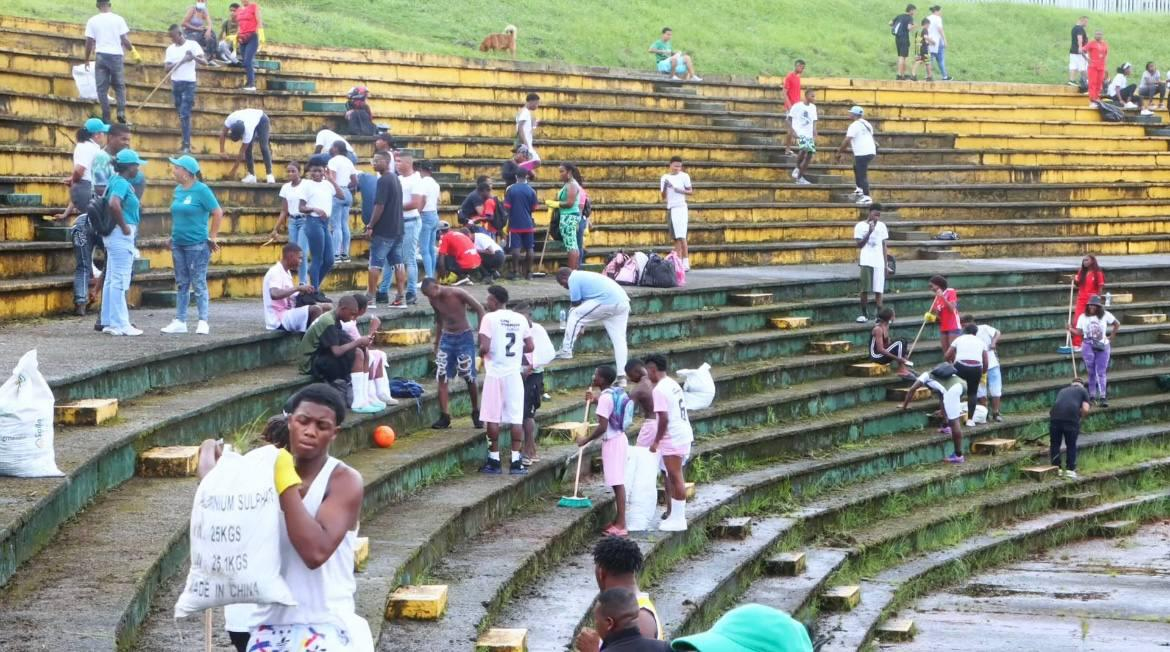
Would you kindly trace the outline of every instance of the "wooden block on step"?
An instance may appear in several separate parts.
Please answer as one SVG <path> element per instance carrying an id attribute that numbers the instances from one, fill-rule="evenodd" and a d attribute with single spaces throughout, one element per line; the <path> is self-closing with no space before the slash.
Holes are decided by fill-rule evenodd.
<path id="1" fill-rule="evenodd" d="M 377 331 L 375 334 L 375 344 L 383 346 L 411 346 L 425 344 L 431 342 L 432 338 L 432 329 L 397 329 L 395 330 Z"/>
<path id="2" fill-rule="evenodd" d="M 806 568 L 806 555 L 802 552 L 785 552 L 773 556 L 767 559 L 765 563 L 765 573 L 770 576 L 797 576 L 804 572 Z"/>
<path id="3" fill-rule="evenodd" d="M 695 482 L 684 482 L 685 492 L 685 499 L 688 501 L 693 500 L 695 496 Z M 657 499 L 659 504 L 665 504 L 666 498 L 665 489 L 661 487 L 657 489 Z"/>
<path id="4" fill-rule="evenodd" d="M 850 365 L 847 370 L 847 375 L 854 377 L 875 377 L 884 375 L 889 372 L 889 365 L 871 362 Z"/>
<path id="5" fill-rule="evenodd" d="M 1159 342 L 1165 344 L 1170 344 L 1170 332 L 1164 332 L 1159 334 Z"/>
<path id="6" fill-rule="evenodd" d="M 561 422 L 543 427 L 543 432 L 544 436 L 572 441 L 588 433 L 589 424 L 581 422 Z"/>
<path id="7" fill-rule="evenodd" d="M 1149 325 L 1166 323 L 1167 317 L 1165 313 L 1141 313 L 1139 314 L 1129 314 L 1125 316 L 1124 322 L 1127 324 L 1144 324 Z"/>
<path id="8" fill-rule="evenodd" d="M 734 293 L 729 296 L 729 301 L 732 305 L 743 306 L 754 306 L 767 305 L 773 303 L 775 297 L 770 293 Z"/>
<path id="9" fill-rule="evenodd" d="M 1097 524 L 1092 529 L 1092 535 L 1108 538 L 1113 538 L 1131 535 L 1137 531 L 1138 525 L 1137 521 L 1131 520 L 1116 520 Z"/>
<path id="10" fill-rule="evenodd" d="M 750 536 L 751 530 L 751 517 L 730 517 L 724 519 L 720 522 L 711 528 L 711 534 L 716 537 L 721 538 L 726 538 L 743 540 Z"/>
<path id="11" fill-rule="evenodd" d="M 840 340 L 834 341 L 818 341 L 810 342 L 810 350 L 815 353 L 831 354 L 846 353 L 850 351 L 851 345 L 850 341 Z"/>
<path id="12" fill-rule="evenodd" d="M 909 392 L 910 387 L 902 387 L 900 388 L 891 388 L 887 390 L 887 400 L 900 401 L 904 400 Z M 930 399 L 933 395 L 930 389 L 926 387 L 918 387 L 915 391 L 911 401 L 918 401 Z"/>
<path id="13" fill-rule="evenodd" d="M 437 620 L 442 616 L 446 609 L 448 598 L 448 585 L 418 585 L 416 586 L 401 586 L 392 593 L 387 608 L 386 619 Z"/>
<path id="14" fill-rule="evenodd" d="M 514 629 L 492 628 L 480 636 L 476 643 L 476 652 L 527 652 L 527 629 Z"/>
<path id="15" fill-rule="evenodd" d="M 904 642 L 912 640 L 916 633 L 916 628 L 912 619 L 893 619 L 885 622 L 877 628 L 877 637 L 883 642 Z"/>
<path id="16" fill-rule="evenodd" d="M 1024 476 L 1037 481 L 1044 481 L 1044 480 L 1057 477 L 1059 467 L 1049 465 L 1047 466 L 1041 466 L 1025 467 L 1020 470 Z"/>
<path id="17" fill-rule="evenodd" d="M 118 412 L 118 399 L 112 398 L 104 399 L 85 399 L 68 403 L 55 405 L 55 424 L 60 425 L 97 425 L 115 417 Z"/>
<path id="18" fill-rule="evenodd" d="M 1058 505 L 1063 509 L 1080 510 L 1095 505 L 1100 499 L 1100 494 L 1092 491 L 1087 491 L 1059 496 L 1057 500 Z"/>
<path id="19" fill-rule="evenodd" d="M 949 248 L 921 248 L 917 250 L 917 257 L 921 260 L 953 260 L 961 258 L 960 254 L 956 249 Z"/>
<path id="20" fill-rule="evenodd" d="M 1017 439 L 992 438 L 975 442 L 972 445 L 973 451 L 978 454 L 982 454 L 995 455 L 1001 452 L 1013 450 L 1017 445 Z"/>
<path id="21" fill-rule="evenodd" d="M 811 318 L 807 317 L 795 317 L 777 317 L 770 320 L 773 327 L 783 330 L 787 330 L 805 328 L 811 325 Z"/>
<path id="22" fill-rule="evenodd" d="M 1120 292 L 1118 293 L 1112 293 L 1110 297 L 1111 304 L 1128 304 L 1133 303 L 1134 299 L 1132 293 L 1124 292 Z"/>
<path id="23" fill-rule="evenodd" d="M 821 603 L 824 608 L 834 611 L 847 611 L 851 610 L 859 604 L 861 598 L 860 587 L 856 585 L 832 587 L 823 593 L 821 597 Z"/>
<path id="24" fill-rule="evenodd" d="M 145 477 L 175 478 L 195 476 L 197 470 L 199 450 L 198 446 L 169 446 L 150 449 L 140 454 L 138 461 L 138 475 Z"/>
<path id="25" fill-rule="evenodd" d="M 355 572 L 363 571 L 369 556 L 369 537 L 357 537 L 354 555 L 354 568 Z"/>

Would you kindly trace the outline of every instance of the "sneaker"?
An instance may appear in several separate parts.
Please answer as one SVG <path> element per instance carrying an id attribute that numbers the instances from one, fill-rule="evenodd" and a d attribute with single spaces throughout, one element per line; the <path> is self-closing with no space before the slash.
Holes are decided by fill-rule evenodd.
<path id="1" fill-rule="evenodd" d="M 142 330 L 138 329 L 132 325 L 131 325 L 126 328 L 121 330 L 121 334 L 127 336 L 139 336 L 143 334 Z"/>
<path id="2" fill-rule="evenodd" d="M 570 351 L 560 350 L 555 354 L 554 359 L 559 359 L 566 360 L 573 359 L 573 353 Z"/>
<path id="3" fill-rule="evenodd" d="M 702 82 L 703 80 L 702 78 L 697 75 L 692 75 L 690 81 L 697 82 Z"/>
<path id="4" fill-rule="evenodd" d="M 1000 414 L 997 414 L 993 415 L 993 420 L 998 423 L 1002 423 L 1004 420 L 1003 416 Z"/>
<path id="5" fill-rule="evenodd" d="M 112 327 L 106 326 L 107 327 L 102 327 L 101 331 L 102 333 L 117 336 L 121 336 L 125 334 L 120 330 Z"/>
<path id="6" fill-rule="evenodd" d="M 1094 101 L 1090 101 L 1088 104 L 1089 109 L 1090 108 L 1097 108 L 1098 104 Z"/>
<path id="7" fill-rule="evenodd" d="M 526 475 L 528 472 L 528 468 L 522 464 L 522 460 L 516 460 L 510 464 L 510 475 Z"/>
<path id="8" fill-rule="evenodd" d="M 1067 85 L 1075 87 L 1079 87 L 1079 82 L 1070 80 L 1066 81 Z"/>
<path id="9" fill-rule="evenodd" d="M 430 427 L 433 429 L 446 429 L 450 427 L 451 423 L 451 419 L 449 414 L 442 414 L 436 421 L 432 423 Z"/>
<path id="10" fill-rule="evenodd" d="M 501 463 L 499 460 L 495 460 L 488 458 L 484 463 L 479 470 L 480 473 L 489 474 L 502 474 Z"/>
<path id="11" fill-rule="evenodd" d="M 188 333 L 188 328 L 185 322 L 175 319 L 168 325 L 160 329 L 160 332 L 164 334 L 184 334 Z"/>
<path id="12" fill-rule="evenodd" d="M 671 77 L 671 81 L 681 81 L 683 80 L 676 75 L 672 75 Z"/>
<path id="13" fill-rule="evenodd" d="M 873 201 L 871 197 L 863 195 L 855 201 L 857 205 L 869 205 L 873 203 Z"/>
<path id="14" fill-rule="evenodd" d="M 258 89 L 254 86 L 245 86 L 240 89 L 247 92 L 254 92 Z"/>
<path id="15" fill-rule="evenodd" d="M 346 262 L 347 263 L 352 261 L 351 256 L 348 254 L 342 254 L 341 257 L 342 262 Z"/>
<path id="16" fill-rule="evenodd" d="M 954 78 L 949 76 L 946 76 L 942 77 L 943 82 L 944 81 L 952 81 L 955 79 Z"/>
<path id="17" fill-rule="evenodd" d="M 859 188 L 855 188 L 850 194 L 851 197 L 858 198 L 865 196 L 865 194 L 863 190 Z"/>
<path id="18" fill-rule="evenodd" d="M 1078 473 L 1074 470 L 1067 470 L 1063 472 L 1063 477 L 1067 479 L 1074 479 L 1074 480 L 1078 478 Z"/>
<path id="19" fill-rule="evenodd" d="M 1109 404 L 1106 398 L 1102 397 L 1098 402 L 1098 407 L 1105 408 L 1109 407 Z"/>
<path id="20" fill-rule="evenodd" d="M 794 179 L 799 179 L 800 175 L 799 168 L 794 168 L 791 173 L 791 177 Z"/>
<path id="21" fill-rule="evenodd" d="M 966 462 L 964 456 L 952 454 L 946 458 L 946 462 L 952 464 L 961 464 Z"/>
<path id="22" fill-rule="evenodd" d="M 938 433 L 949 436 L 952 434 L 951 428 L 949 426 L 945 426 L 938 429 Z"/>
<path id="23" fill-rule="evenodd" d="M 271 184 L 275 184 L 276 182 L 274 175 L 270 174 L 269 173 L 266 177 L 266 183 Z"/>
<path id="24" fill-rule="evenodd" d="M 201 335 L 208 335 L 210 331 L 208 322 L 204 320 L 200 320 L 197 325 L 196 334 Z"/>
<path id="25" fill-rule="evenodd" d="M 240 181 L 243 183 L 256 183 L 257 179 L 254 174 L 248 174 Z"/>
<path id="26" fill-rule="evenodd" d="M 976 426 L 976 423 L 972 420 L 967 420 L 965 424 L 967 428 L 972 428 Z"/>
<path id="27" fill-rule="evenodd" d="M 389 303 L 388 293 L 382 293 L 380 292 L 375 294 L 375 302 L 384 304 Z"/>
<path id="28" fill-rule="evenodd" d="M 895 76 L 897 81 L 901 81 L 905 79 L 905 76 L 900 74 Z"/>
<path id="29" fill-rule="evenodd" d="M 463 277 L 452 284 L 453 286 L 474 285 L 474 282 L 468 277 Z"/>
<path id="30" fill-rule="evenodd" d="M 812 185 L 812 182 L 803 177 L 799 177 L 796 182 L 801 185 Z"/>
<path id="31" fill-rule="evenodd" d="M 483 428 L 483 423 L 479 417 L 479 410 L 471 410 L 471 420 L 474 428 Z"/>
<path id="32" fill-rule="evenodd" d="M 1140 113 L 1141 116 L 1150 116 L 1154 115 L 1153 111 L 1152 111 L 1148 109 L 1142 109 Z"/>
<path id="33" fill-rule="evenodd" d="M 351 408 L 351 412 L 362 414 L 374 414 L 382 411 L 386 407 L 378 402 L 378 404 L 372 403 L 367 403 L 359 407 Z"/>
<path id="34" fill-rule="evenodd" d="M 908 80 L 917 82 L 918 80 L 917 76 L 916 75 L 912 75 L 907 78 Z"/>
<path id="35" fill-rule="evenodd" d="M 1123 107 L 1125 109 L 1137 109 L 1138 107 L 1139 106 L 1132 102 L 1126 102 Z"/>
<path id="36" fill-rule="evenodd" d="M 390 308 L 395 309 L 404 309 L 407 307 L 405 301 L 402 296 L 397 296 L 389 305 Z"/>
<path id="37" fill-rule="evenodd" d="M 180 153 L 183 154 L 191 154 L 192 152 L 191 148 L 189 145 L 185 145 L 180 149 Z"/>
<path id="38" fill-rule="evenodd" d="M 406 306 L 413 306 L 417 305 L 418 301 L 417 296 L 408 295 L 406 299 Z"/>
<path id="39" fill-rule="evenodd" d="M 858 316 L 855 321 L 858 323 L 864 323 L 868 322 L 868 316 L 863 314 Z"/>

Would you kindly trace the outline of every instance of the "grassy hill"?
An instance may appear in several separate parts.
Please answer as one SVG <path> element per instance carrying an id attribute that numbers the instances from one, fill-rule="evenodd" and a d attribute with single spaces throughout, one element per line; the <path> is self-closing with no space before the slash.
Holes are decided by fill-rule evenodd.
<path id="1" fill-rule="evenodd" d="M 519 27 L 518 58 L 629 68 L 649 68 L 653 60 L 646 50 L 666 24 L 674 28 L 676 48 L 693 53 L 699 72 L 747 75 L 785 73 L 797 56 L 809 62 L 807 75 L 892 78 L 894 71 L 893 42 L 886 23 L 905 6 L 904 0 L 885 2 L 838 0 L 717 0 L 706 2 L 665 3 L 642 0 L 492 0 L 429 2 L 398 0 L 276 0 L 261 2 L 270 41 L 342 47 L 364 47 L 473 56 L 482 37 L 511 23 Z M 1080 11 L 997 3 L 943 3 L 949 42 L 948 67 L 957 80 L 1047 82 L 1066 80 L 1069 31 Z M 1170 16 L 1142 14 L 1092 16 L 1088 30 L 1103 29 L 1112 49 L 1111 68 L 1129 60 L 1138 70 L 1151 59 L 1170 68 L 1170 44 L 1156 36 L 1170 31 Z M 171 0 L 114 0 L 114 8 L 136 29 L 163 29 L 182 18 L 187 4 Z M 89 0 L 57 4 L 36 0 L 8 0 L 4 12 L 82 23 L 93 11 Z M 212 0 L 212 19 L 222 20 L 229 0 Z M 921 18 L 930 2 L 919 2 Z"/>

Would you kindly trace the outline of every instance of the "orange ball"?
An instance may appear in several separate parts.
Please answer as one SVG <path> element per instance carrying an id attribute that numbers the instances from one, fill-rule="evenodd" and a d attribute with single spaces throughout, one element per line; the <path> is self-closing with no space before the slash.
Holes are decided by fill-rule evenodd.
<path id="1" fill-rule="evenodd" d="M 385 448 L 391 447 L 395 442 L 396 438 L 396 434 L 393 428 L 387 425 L 381 425 L 376 428 L 374 432 L 374 442 L 378 447 Z"/>

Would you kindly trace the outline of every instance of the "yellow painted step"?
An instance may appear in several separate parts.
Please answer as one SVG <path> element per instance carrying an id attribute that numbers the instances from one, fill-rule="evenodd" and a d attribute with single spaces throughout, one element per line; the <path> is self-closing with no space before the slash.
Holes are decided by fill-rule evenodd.
<path id="1" fill-rule="evenodd" d="M 514 629 L 492 628 L 480 636 L 476 643 L 476 652 L 527 652 L 527 629 Z"/>
<path id="2" fill-rule="evenodd" d="M 770 320 L 772 326 L 778 329 L 785 330 L 805 328 L 811 325 L 811 318 L 807 317 L 791 316 L 793 317 L 777 317 Z"/>
<path id="3" fill-rule="evenodd" d="M 996 438 L 978 441 L 973 443 L 972 448 L 975 453 L 980 454 L 996 455 L 1000 452 L 1004 452 L 1012 450 L 1017 446 L 1018 441 L 1014 439 Z"/>
<path id="4" fill-rule="evenodd" d="M 768 576 L 797 576 L 804 572 L 806 568 L 806 557 L 805 553 L 797 551 L 798 552 L 783 552 L 768 558 L 765 563 L 765 571 Z"/>
<path id="5" fill-rule="evenodd" d="M 1113 304 L 1128 304 L 1133 303 L 1134 299 L 1132 293 L 1124 292 L 1120 292 L 1118 293 L 1111 293 L 1110 299 Z"/>
<path id="6" fill-rule="evenodd" d="M 694 482 L 685 482 L 684 485 L 685 490 L 684 494 L 687 501 L 694 499 L 695 495 L 696 487 Z M 657 491 L 657 498 L 658 504 L 664 505 L 666 501 L 666 496 L 664 488 L 659 487 Z"/>
<path id="7" fill-rule="evenodd" d="M 838 340 L 834 341 L 816 341 L 810 342 L 810 350 L 814 353 L 833 354 L 850 352 L 851 346 L 851 342 L 843 340 Z"/>
<path id="8" fill-rule="evenodd" d="M 821 601 L 822 606 L 832 611 L 847 611 L 851 610 L 859 604 L 861 598 L 860 587 L 856 585 L 834 587 L 829 589 L 822 594 Z"/>
<path id="9" fill-rule="evenodd" d="M 909 619 L 893 619 L 887 621 L 878 627 L 877 632 L 877 637 L 883 642 L 905 642 L 913 639 L 917 631 L 913 620 Z"/>
<path id="10" fill-rule="evenodd" d="M 572 441 L 587 434 L 589 426 L 589 423 L 579 422 L 560 422 L 543 428 L 545 436 L 565 440 Z"/>
<path id="11" fill-rule="evenodd" d="M 1039 466 L 1025 467 L 1021 469 L 1022 474 L 1027 477 L 1037 481 L 1043 481 L 1057 476 L 1059 468 L 1051 465 Z"/>
<path id="12" fill-rule="evenodd" d="M 85 399 L 69 403 L 55 405 L 55 424 L 60 425 L 97 425 L 115 417 L 118 411 L 118 399 L 114 398 L 104 399 Z"/>
<path id="13" fill-rule="evenodd" d="M 379 331 L 375 333 L 375 344 L 383 346 L 411 346 L 424 344 L 430 342 L 432 337 L 432 329 L 397 329 L 395 330 Z"/>
<path id="14" fill-rule="evenodd" d="M 900 388 L 892 388 L 887 391 L 887 399 L 895 401 L 903 401 L 909 391 L 909 387 L 904 387 Z M 930 399 L 932 397 L 932 393 L 930 389 L 926 387 L 918 387 L 915 391 L 911 401 L 918 401 Z"/>
<path id="15" fill-rule="evenodd" d="M 354 555 L 354 568 L 355 572 L 363 571 L 369 556 L 369 537 L 357 537 Z"/>
<path id="16" fill-rule="evenodd" d="M 387 607 L 386 618 L 392 620 L 399 619 L 422 620 L 437 620 L 442 616 L 446 609 L 448 598 L 448 585 L 418 585 L 398 587 L 392 594 Z"/>
<path id="17" fill-rule="evenodd" d="M 1130 324 L 1142 324 L 1149 325 L 1166 323 L 1167 317 L 1165 313 L 1143 313 L 1139 314 L 1130 314 L 1125 316 L 1125 323 Z"/>
<path id="18" fill-rule="evenodd" d="M 169 446 L 149 449 L 141 454 L 138 461 L 138 475 L 145 477 L 175 478 L 195 476 L 197 470 L 199 449 L 197 446 Z"/>
<path id="19" fill-rule="evenodd" d="M 729 296 L 729 301 L 732 305 L 743 306 L 752 306 L 767 305 L 773 303 L 774 298 L 771 293 L 736 293 Z"/>
<path id="20" fill-rule="evenodd" d="M 854 377 L 875 377 L 885 375 L 889 370 L 889 365 L 871 362 L 850 365 L 847 370 L 847 375 Z"/>

